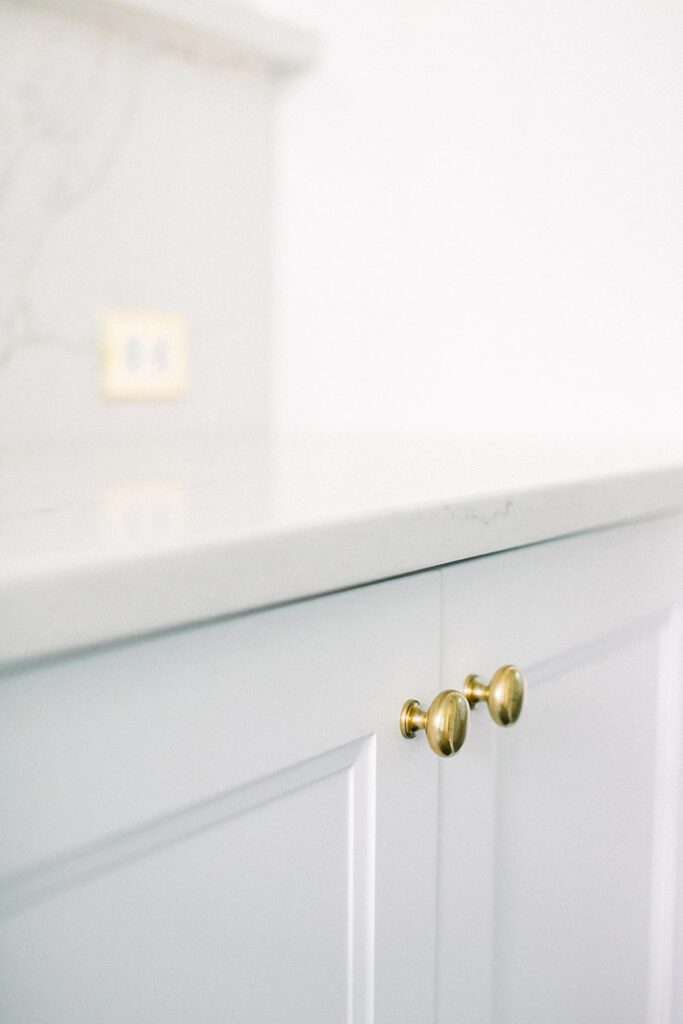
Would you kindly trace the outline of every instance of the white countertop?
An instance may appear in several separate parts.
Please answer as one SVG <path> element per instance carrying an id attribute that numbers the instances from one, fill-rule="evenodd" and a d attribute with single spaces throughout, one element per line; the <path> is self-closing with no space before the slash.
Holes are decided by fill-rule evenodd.
<path id="1" fill-rule="evenodd" d="M 683 509 L 683 452 L 656 446 L 505 445 L 492 440 L 359 439 L 242 441 L 213 445 L 112 447 L 93 449 L 0 451 L 0 664 L 41 656 L 316 595 L 588 529 Z"/>

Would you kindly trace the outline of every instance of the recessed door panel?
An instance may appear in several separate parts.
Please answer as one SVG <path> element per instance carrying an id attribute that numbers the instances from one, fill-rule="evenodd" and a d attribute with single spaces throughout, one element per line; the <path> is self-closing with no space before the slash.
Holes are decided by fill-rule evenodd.
<path id="1" fill-rule="evenodd" d="M 312 761 L 287 772 L 88 849 L 17 880 L 7 892 L 1 958 L 3 1020 L 10 1024 L 161 1022 L 291 1022 L 348 1021 L 354 1000 L 366 1001 L 372 977 L 370 934 L 374 886 L 371 836 L 367 812 L 373 773 L 372 745 L 368 741 Z"/>
<path id="2" fill-rule="evenodd" d="M 665 699 L 666 680 L 657 675 L 660 630 L 653 626 L 638 637 L 619 636 L 611 650 L 584 651 L 562 663 L 533 670 L 533 694 L 517 734 L 496 738 L 494 815 L 497 854 L 494 877 L 493 1019 L 500 1024 L 528 1024 L 551 1020 L 556 1024 L 603 1020 L 631 1024 L 645 1024 L 651 999 L 652 922 L 665 908 L 652 906 L 660 888 L 653 875 L 656 834 L 663 824 L 655 818 L 658 777 L 658 702 Z"/>

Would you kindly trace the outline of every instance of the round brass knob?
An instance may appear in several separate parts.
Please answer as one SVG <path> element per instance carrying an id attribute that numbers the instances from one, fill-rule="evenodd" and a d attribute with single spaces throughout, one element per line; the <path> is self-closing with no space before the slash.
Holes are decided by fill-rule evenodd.
<path id="1" fill-rule="evenodd" d="M 512 665 L 506 665 L 496 671 L 487 685 L 477 675 L 469 675 L 465 681 L 463 692 L 472 708 L 480 701 L 486 701 L 493 721 L 500 726 L 507 726 L 515 723 L 520 716 L 526 691 L 526 681 L 520 669 Z"/>
<path id="2" fill-rule="evenodd" d="M 413 738 L 419 730 L 424 730 L 432 750 L 439 756 L 448 757 L 456 753 L 461 747 L 466 739 L 469 721 L 470 708 L 467 700 L 463 694 L 454 690 L 446 690 L 437 695 L 426 712 L 421 707 L 419 701 L 412 699 L 405 702 L 400 716 L 400 727 L 402 735 L 407 738 Z"/>

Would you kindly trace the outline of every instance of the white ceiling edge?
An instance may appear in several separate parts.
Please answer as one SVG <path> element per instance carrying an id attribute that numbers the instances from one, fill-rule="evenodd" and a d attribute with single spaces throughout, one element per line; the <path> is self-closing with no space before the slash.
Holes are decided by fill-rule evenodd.
<path id="1" fill-rule="evenodd" d="M 228 0 L 30 0 L 34 5 L 73 16 L 84 17 L 131 36 L 140 36 L 200 58 L 233 64 L 255 64 L 275 74 L 285 74 L 302 70 L 311 65 L 317 53 L 317 41 L 314 35 L 289 24 L 251 10 Z"/>

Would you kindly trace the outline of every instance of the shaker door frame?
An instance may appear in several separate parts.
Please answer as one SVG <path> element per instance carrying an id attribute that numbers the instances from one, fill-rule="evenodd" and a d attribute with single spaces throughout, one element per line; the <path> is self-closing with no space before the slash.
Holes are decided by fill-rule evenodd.
<path id="1" fill-rule="evenodd" d="M 0 687 L 1 771 L 4 779 L 1 908 L 3 1019 L 41 1024 L 56 1019 L 145 1021 L 182 1021 L 182 1000 L 191 988 L 206 1020 L 232 1019 L 319 1024 L 322 1004 L 329 1022 L 413 1021 L 433 1017 L 436 893 L 437 759 L 400 736 L 397 717 L 407 696 L 430 697 L 439 685 L 440 580 L 437 573 L 427 573 L 20 669 L 4 678 Z M 291 937 L 263 956 L 240 959 L 255 931 L 268 944 L 271 913 L 274 931 Z M 83 978 L 95 976 L 103 963 L 113 991 L 91 990 Z M 138 964 L 148 961 L 167 983 L 146 987 Z M 185 919 L 175 918 L 166 894 L 175 885 Z M 196 904 L 205 906 L 204 918 L 195 919 Z M 133 991 L 123 1008 L 120 993 Z"/>
<path id="2" fill-rule="evenodd" d="M 558 540 L 454 565 L 442 570 L 442 687 L 459 688 L 468 672 L 489 676 L 500 664 L 516 663 L 525 671 L 529 688 L 526 707 L 518 723 L 507 729 L 496 728 L 482 703 L 474 709 L 467 743 L 456 759 L 440 766 L 437 1020 L 442 1024 L 507 1024 L 596 1019 L 673 1024 L 681 977 L 674 969 L 676 933 L 683 921 L 675 903 L 678 889 L 676 839 L 680 819 L 683 662 L 683 518 L 674 516 Z"/>

